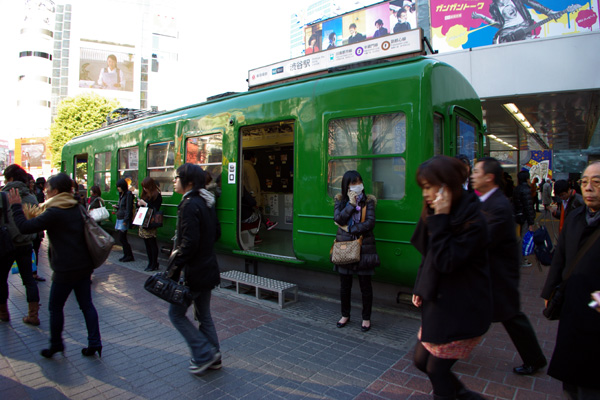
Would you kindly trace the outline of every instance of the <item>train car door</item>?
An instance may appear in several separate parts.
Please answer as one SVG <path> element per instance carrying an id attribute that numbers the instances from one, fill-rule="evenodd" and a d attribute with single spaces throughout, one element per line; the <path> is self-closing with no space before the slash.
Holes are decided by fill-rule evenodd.
<path id="1" fill-rule="evenodd" d="M 453 115 L 455 124 L 456 140 L 456 155 L 463 154 L 468 157 L 472 166 L 474 160 L 480 155 L 480 126 L 476 119 L 468 114 L 467 112 L 463 112 L 455 108 Z"/>
<path id="2" fill-rule="evenodd" d="M 74 170 L 72 174 L 73 179 L 77 182 L 79 194 L 85 198 L 87 197 L 88 181 L 87 183 L 88 175 L 88 154 L 78 154 L 74 156 L 74 163 L 73 161 Z"/>
<path id="3" fill-rule="evenodd" d="M 290 257 L 294 257 L 292 234 L 293 229 L 294 127 L 294 122 L 290 120 L 246 126 L 240 128 L 241 145 L 240 160 L 239 211 L 240 209 L 239 242 L 243 250 L 249 250 L 269 254 Z"/>

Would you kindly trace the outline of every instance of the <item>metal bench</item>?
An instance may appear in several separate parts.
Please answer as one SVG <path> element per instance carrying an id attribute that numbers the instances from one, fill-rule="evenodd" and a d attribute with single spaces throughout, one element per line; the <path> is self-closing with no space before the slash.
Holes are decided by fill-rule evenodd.
<path id="1" fill-rule="evenodd" d="M 235 284 L 236 294 L 241 295 L 240 290 L 240 286 L 247 286 L 254 287 L 256 299 L 261 300 L 263 297 L 263 291 L 277 293 L 279 307 L 282 308 L 286 305 L 297 302 L 298 296 L 298 288 L 296 284 L 289 283 L 272 279 L 266 278 L 235 270 L 230 271 L 222 272 L 220 275 L 222 281 L 220 287 L 223 288 L 230 286 L 223 283 L 223 281 L 228 281 Z M 294 296 L 290 299 L 287 299 L 285 295 L 290 293 Z"/>

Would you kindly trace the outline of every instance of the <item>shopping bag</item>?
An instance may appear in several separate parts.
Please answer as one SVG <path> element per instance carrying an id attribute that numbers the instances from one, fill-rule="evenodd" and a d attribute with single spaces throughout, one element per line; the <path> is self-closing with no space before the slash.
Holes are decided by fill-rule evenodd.
<path id="1" fill-rule="evenodd" d="M 100 208 L 91 209 L 89 210 L 89 214 L 95 221 L 99 222 L 108 219 L 110 215 L 109 214 L 108 210 L 104 207 L 98 207 Z"/>
<path id="2" fill-rule="evenodd" d="M 37 263 L 34 250 L 32 250 L 32 272 L 37 272 Z M 11 274 L 18 274 L 19 272 L 18 266 L 15 259 L 11 267 Z"/>
<path id="3" fill-rule="evenodd" d="M 522 247 L 522 252 L 523 256 L 527 256 L 531 255 L 534 251 L 534 237 L 533 232 L 532 232 L 528 230 L 525 234 L 523 238 Z"/>
<path id="4" fill-rule="evenodd" d="M 142 226 L 147 226 L 150 219 L 152 215 L 152 209 L 151 209 L 147 207 L 139 207 L 136 213 L 133 221 L 133 225 Z"/>

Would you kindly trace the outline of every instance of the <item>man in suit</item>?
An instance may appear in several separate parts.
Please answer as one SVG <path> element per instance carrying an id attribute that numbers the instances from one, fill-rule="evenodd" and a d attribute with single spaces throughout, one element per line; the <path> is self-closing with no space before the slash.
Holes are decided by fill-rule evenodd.
<path id="1" fill-rule="evenodd" d="M 582 195 L 578 194 L 574 189 L 570 188 L 568 182 L 565 180 L 558 180 L 554 187 L 556 196 L 561 200 L 558 204 L 558 208 L 552 211 L 553 217 L 560 219 L 559 232 L 563 229 L 564 222 L 571 211 L 579 207 L 584 205 L 584 201 Z"/>
<path id="2" fill-rule="evenodd" d="M 503 177 L 503 170 L 501 165 L 495 158 L 486 157 L 478 160 L 473 169 L 471 179 L 473 188 L 480 193 L 480 199 L 482 203 L 482 211 L 488 224 L 489 243 L 488 250 L 492 285 L 493 307 L 493 322 L 501 322 L 509 335 L 523 361 L 523 365 L 513 368 L 514 372 L 521 375 L 529 375 L 544 367 L 547 363 L 532 326 L 526 315 L 520 310 L 519 287 L 519 249 L 514 220 L 512 216 L 512 206 L 500 188 Z"/>

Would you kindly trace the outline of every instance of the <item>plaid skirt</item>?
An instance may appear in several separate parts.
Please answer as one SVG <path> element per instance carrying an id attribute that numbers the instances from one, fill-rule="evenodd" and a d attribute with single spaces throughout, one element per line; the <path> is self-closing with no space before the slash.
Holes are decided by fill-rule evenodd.
<path id="1" fill-rule="evenodd" d="M 468 357 L 473 349 L 479 344 L 482 339 L 482 336 L 468 339 L 454 341 L 449 343 L 438 344 L 421 341 L 421 336 L 422 328 L 420 328 L 418 334 L 418 338 L 426 349 L 433 355 L 438 358 L 447 359 L 463 359 Z"/>

